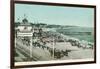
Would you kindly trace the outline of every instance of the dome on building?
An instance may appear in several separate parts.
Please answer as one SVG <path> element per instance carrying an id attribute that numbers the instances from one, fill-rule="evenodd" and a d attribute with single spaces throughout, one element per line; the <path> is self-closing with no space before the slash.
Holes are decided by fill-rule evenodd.
<path id="1" fill-rule="evenodd" d="M 24 23 L 28 23 L 28 21 L 25 17 L 22 21 Z"/>

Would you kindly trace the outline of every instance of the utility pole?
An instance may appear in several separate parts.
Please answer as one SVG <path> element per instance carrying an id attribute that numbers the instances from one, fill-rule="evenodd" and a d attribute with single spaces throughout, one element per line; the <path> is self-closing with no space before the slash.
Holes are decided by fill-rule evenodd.
<path id="1" fill-rule="evenodd" d="M 32 58 L 32 48 L 33 50 L 32 43 L 32 36 L 30 39 L 30 58 Z"/>
<path id="2" fill-rule="evenodd" d="M 54 36 L 53 38 L 53 59 L 54 57 Z"/>

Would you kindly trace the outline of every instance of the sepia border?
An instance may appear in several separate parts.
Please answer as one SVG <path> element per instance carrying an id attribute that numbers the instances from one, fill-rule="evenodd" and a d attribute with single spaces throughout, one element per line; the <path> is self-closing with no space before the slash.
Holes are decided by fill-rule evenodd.
<path id="1" fill-rule="evenodd" d="M 87 64 L 96 63 L 96 6 L 94 5 L 86 5 L 72 4 L 57 3 L 42 2 L 30 1 L 18 1 L 14 0 L 16 1 L 11 0 L 10 5 L 11 5 L 10 9 L 11 7 L 10 13 L 11 17 L 10 15 L 10 22 L 11 20 L 10 25 L 10 45 L 11 43 L 10 48 L 11 46 L 10 50 L 11 48 L 10 53 L 10 57 L 11 55 L 10 62 L 10 68 L 12 69 L 19 68 L 34 67 L 38 67 L 51 66 L 66 65 L 70 65 L 83 64 Z M 15 3 L 26 4 L 30 4 L 43 5 L 58 6 L 63 6 L 67 7 L 65 6 L 70 7 L 77 7 L 90 8 L 94 8 L 94 61 L 90 61 L 76 62 L 70 62 L 66 63 L 68 62 L 63 63 L 62 61 L 62 63 L 58 63 L 44 64 L 38 64 L 32 65 L 34 64 L 26 65 L 15 66 L 14 59 L 14 36 L 15 38 L 14 33 L 14 25 L 15 27 L 14 23 L 14 19 L 15 13 L 14 15 L 15 9 L 14 11 L 15 7 L 14 5 Z"/>

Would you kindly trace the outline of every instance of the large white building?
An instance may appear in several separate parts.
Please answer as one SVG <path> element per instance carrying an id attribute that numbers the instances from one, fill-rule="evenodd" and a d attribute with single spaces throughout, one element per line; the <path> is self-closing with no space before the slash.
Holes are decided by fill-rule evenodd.
<path id="1" fill-rule="evenodd" d="M 21 23 L 16 27 L 16 30 L 17 36 L 32 36 L 33 31 L 33 27 L 32 26 L 25 17 L 22 21 L 23 22 L 19 22 Z"/>

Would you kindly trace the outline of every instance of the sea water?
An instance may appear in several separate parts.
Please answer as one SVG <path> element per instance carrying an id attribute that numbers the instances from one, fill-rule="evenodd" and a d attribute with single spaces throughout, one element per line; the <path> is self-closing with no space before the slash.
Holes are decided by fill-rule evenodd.
<path id="1" fill-rule="evenodd" d="M 94 29 L 91 27 L 69 27 L 71 28 L 66 28 L 58 29 L 57 32 L 62 33 L 65 35 L 69 36 L 80 39 L 80 40 L 84 40 L 90 42 L 92 42 L 93 44 L 94 40 Z"/>

